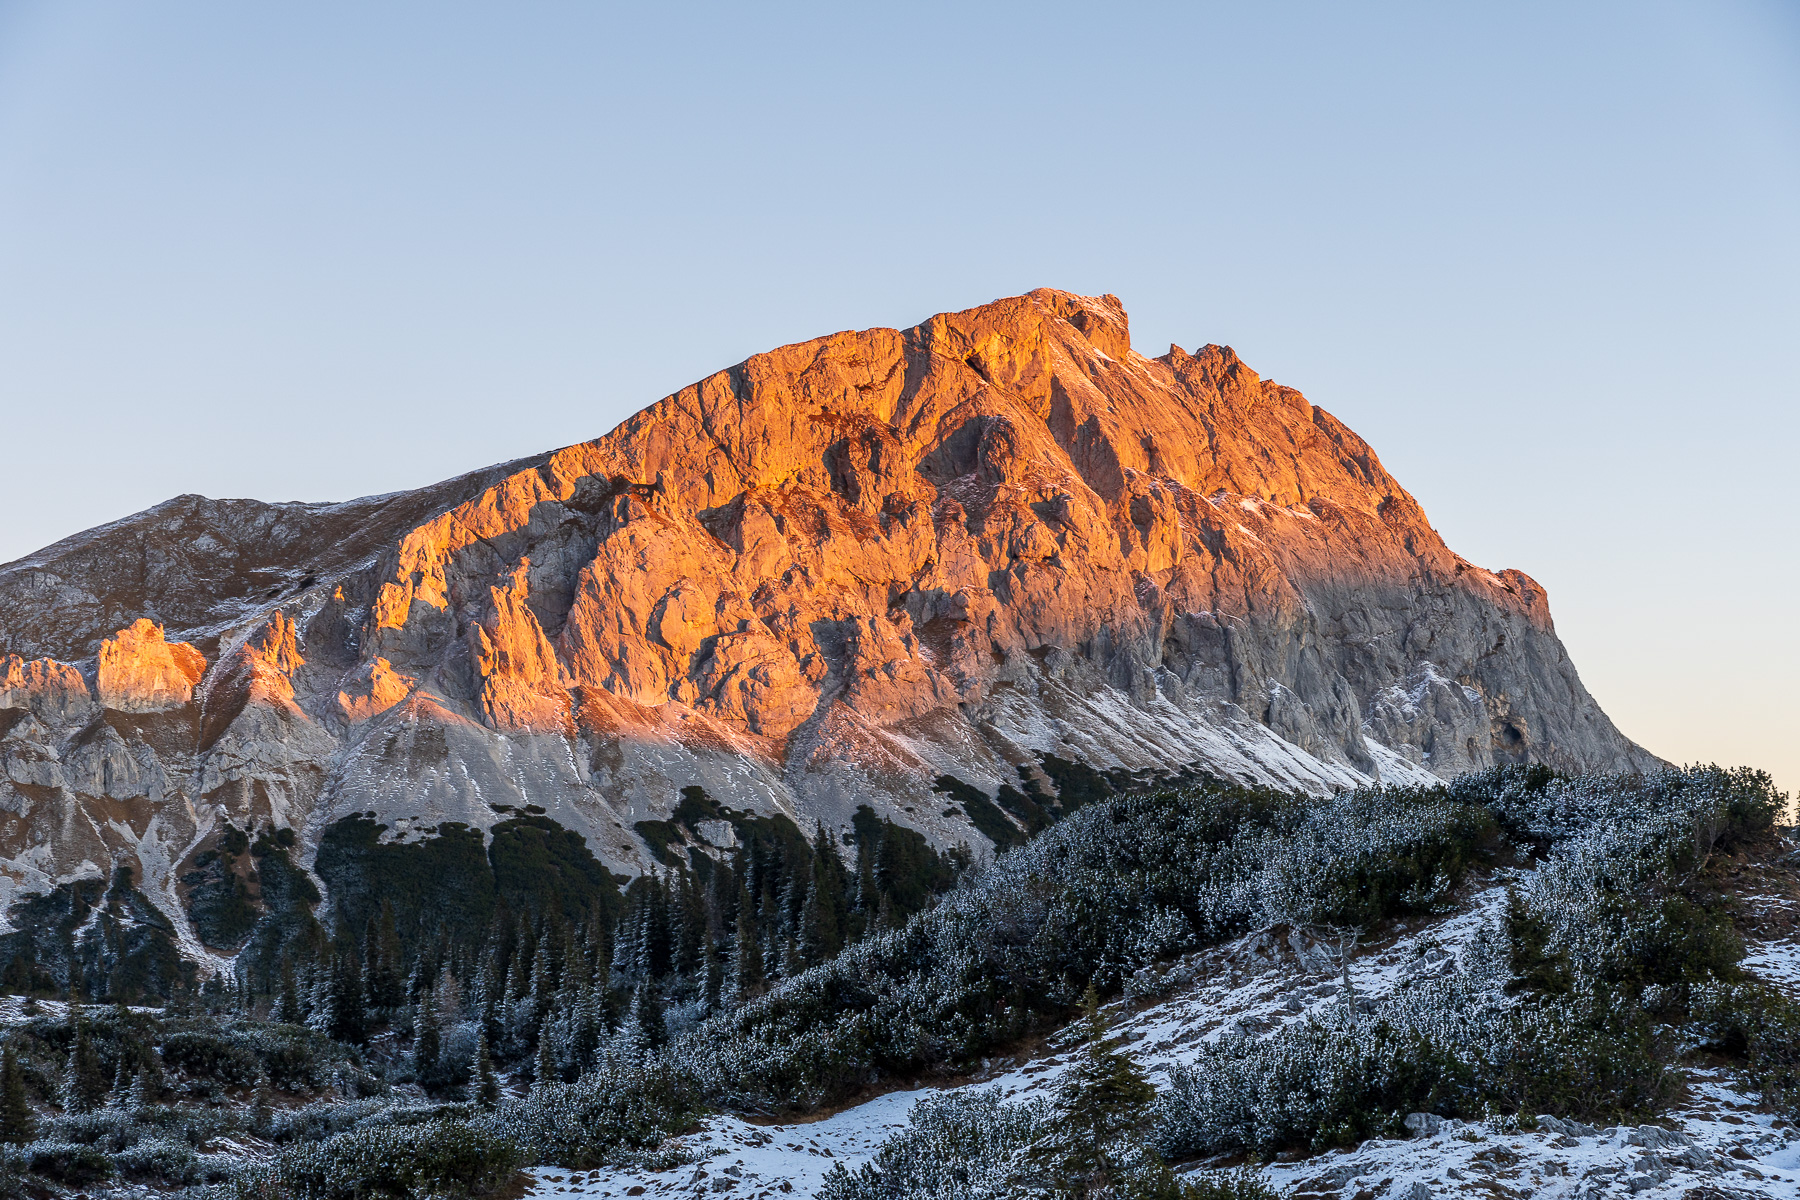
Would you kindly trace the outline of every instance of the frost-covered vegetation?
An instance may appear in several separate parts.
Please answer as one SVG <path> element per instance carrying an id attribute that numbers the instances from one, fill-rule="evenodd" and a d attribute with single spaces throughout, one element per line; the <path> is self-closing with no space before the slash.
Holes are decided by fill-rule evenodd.
<path id="1" fill-rule="evenodd" d="M 705 1022 L 671 1043 L 665 1059 L 692 1074 L 707 1098 L 722 1103 L 777 1107 L 829 1103 L 885 1076 L 957 1067 L 1021 1037 L 1065 1023 L 1090 984 L 1109 994 L 1146 966 L 1274 922 L 1365 924 L 1394 913 L 1430 909 L 1476 861 L 1501 847 L 1500 827 L 1486 809 L 1431 791 L 1372 791 L 1322 800 L 1239 788 L 1202 787 L 1133 794 L 1083 809 L 975 875 L 932 910 L 899 929 L 870 937 L 821 966 Z"/>
<path id="2" fill-rule="evenodd" d="M 1411 1111 L 1470 1117 L 1496 1113 L 1613 1117 L 1656 1110 L 1677 1086 L 1669 1069 L 1681 1050 L 1701 1041 L 1743 1054 L 1753 1036 L 1767 1039 L 1746 1057 L 1758 1065 L 1793 1061 L 1792 1008 L 1777 992 L 1744 980 L 1736 965 L 1743 952 L 1729 920 L 1729 902 L 1704 872 L 1712 856 L 1768 834 L 1780 801 L 1763 774 L 1705 769 L 1636 779 L 1556 779 L 1545 773 L 1489 773 L 1456 781 L 1446 795 L 1483 803 L 1509 835 L 1545 856 L 1459 974 L 1416 984 L 1377 1006 L 1347 1005 L 1269 1038 L 1226 1037 L 1174 1077 L 1160 1104 L 1157 1139 L 1165 1153 L 1184 1155 L 1352 1143 L 1375 1134 L 1395 1134 Z M 1759 1031 L 1731 1046 L 1734 1019 Z M 1767 1079 L 1773 1092 L 1787 1086 L 1778 1066 Z"/>
<path id="3" fill-rule="evenodd" d="M 862 815 L 847 846 L 783 822 L 716 810 L 698 789 L 659 837 L 667 870 L 618 894 L 553 828 L 517 821 L 487 901 L 470 901 L 436 941 L 422 913 L 436 887 L 419 863 L 479 858 L 469 837 L 412 861 L 359 826 L 339 835 L 332 872 L 361 854 L 391 857 L 400 891 L 366 879 L 337 926 L 294 924 L 296 953 L 252 955 L 243 975 L 160 1017 L 107 1007 L 33 1019 L 7 1033 L 0 1183 L 90 1189 L 110 1178 L 179 1186 L 224 1181 L 243 1195 L 325 1200 L 373 1195 L 480 1195 L 503 1186 L 519 1166 L 680 1162 L 679 1135 L 714 1107 L 780 1113 L 842 1102 L 883 1081 L 951 1076 L 1077 1016 L 1085 995 L 1139 994 L 1168 962 L 1272 926 L 1312 927 L 1347 945 L 1398 916 L 1441 912 L 1470 872 L 1512 871 L 1517 884 L 1502 916 L 1453 971 L 1371 1002 L 1353 994 L 1271 1035 L 1227 1033 L 1156 1093 L 1094 1024 L 1083 1062 L 1049 1104 L 1007 1105 L 990 1093 L 958 1092 L 920 1106 L 910 1126 L 865 1168 L 833 1177 L 832 1198 L 1101 1194 L 1154 1198 L 1254 1197 L 1258 1185 L 1246 1175 L 1172 1176 L 1165 1160 L 1331 1146 L 1395 1131 L 1407 1113 L 1606 1116 L 1653 1111 L 1670 1097 L 1682 1054 L 1721 1054 L 1778 1104 L 1800 1100 L 1800 1012 L 1741 971 L 1729 896 L 1713 885 L 1715 861 L 1767 837 L 1781 802 L 1765 775 L 1709 769 L 1569 780 L 1537 768 L 1489 771 L 1434 788 L 1371 789 L 1321 798 L 1195 782 L 1039 809 L 1047 826 L 1027 843 L 978 868 L 934 853 L 915 834 Z M 738 834 L 734 852 L 702 854 L 693 827 L 729 818 Z M 527 894 L 507 880 L 550 879 Z"/>

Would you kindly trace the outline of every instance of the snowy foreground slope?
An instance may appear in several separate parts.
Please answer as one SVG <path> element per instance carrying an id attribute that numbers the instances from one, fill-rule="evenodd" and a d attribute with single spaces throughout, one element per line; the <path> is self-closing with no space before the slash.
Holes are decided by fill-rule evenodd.
<path id="1" fill-rule="evenodd" d="M 1510 1122 L 1462 1122 L 1423 1117 L 1408 1140 L 1371 1140 L 1352 1150 L 1280 1160 L 1261 1169 L 1268 1182 L 1291 1197 L 1420 1200 L 1433 1196 L 1542 1197 L 1640 1196 L 1650 1200 L 1710 1200 L 1727 1197 L 1800 1198 L 1800 1131 L 1736 1088 L 1726 1073 L 1697 1065 L 1688 1070 L 1686 1096 L 1661 1125 L 1598 1128 L 1547 1117 L 1531 1130 Z M 1336 945 L 1280 926 L 1183 960 L 1158 979 L 1139 978 L 1131 992 L 1158 995 L 1110 1007 L 1113 1028 L 1160 1087 L 1172 1065 L 1192 1063 L 1198 1047 L 1231 1031 L 1263 1036 L 1332 1005 L 1381 999 L 1419 979 L 1458 971 L 1480 932 L 1498 918 L 1507 882 L 1523 883 L 1529 871 L 1499 872 L 1468 891 L 1453 912 L 1394 925 L 1376 942 L 1351 952 L 1348 999 Z M 888 1093 L 820 1120 L 794 1124 L 753 1122 L 719 1115 L 683 1142 L 695 1161 L 666 1171 L 536 1169 L 531 1196 L 813 1196 L 836 1163 L 852 1167 L 870 1158 L 919 1100 L 938 1092 L 930 1087 Z M 1744 894 L 1739 897 L 1769 938 L 1751 942 L 1744 966 L 1760 977 L 1800 996 L 1800 943 L 1792 930 L 1800 911 L 1790 887 L 1785 894 Z M 957 1087 L 998 1087 L 1012 1101 L 1048 1095 L 1066 1066 L 1073 1026 L 1027 1057 L 992 1062 Z"/>

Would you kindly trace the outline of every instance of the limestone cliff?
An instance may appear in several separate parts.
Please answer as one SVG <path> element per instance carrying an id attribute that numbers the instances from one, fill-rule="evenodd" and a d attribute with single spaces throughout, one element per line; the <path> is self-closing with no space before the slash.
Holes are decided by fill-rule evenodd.
<path id="1" fill-rule="evenodd" d="M 633 824 L 666 816 L 684 785 L 699 784 L 724 804 L 840 826 L 865 802 L 942 843 L 988 843 L 932 784 L 946 774 L 991 795 L 1029 779 L 1046 789 L 1048 756 L 1108 769 L 1200 768 L 1229 777 L 1314 789 L 1447 775 L 1496 762 L 1539 761 L 1567 769 L 1641 768 L 1654 760 L 1622 736 L 1589 697 L 1555 634 L 1543 590 L 1521 572 L 1481 570 L 1452 553 L 1365 442 L 1295 390 L 1263 380 L 1224 346 L 1139 355 L 1119 301 L 1041 290 L 914 326 L 838 334 L 759 355 L 660 401 L 600 439 L 402 495 L 325 506 L 180 498 L 0 568 L 0 870 L 32 891 L 128 861 L 164 911 L 180 912 L 182 867 L 225 820 L 295 828 L 304 851 L 331 820 L 370 811 L 407 837 L 451 819 L 485 827 L 507 808 L 538 804 L 625 872 L 646 861 Z"/>

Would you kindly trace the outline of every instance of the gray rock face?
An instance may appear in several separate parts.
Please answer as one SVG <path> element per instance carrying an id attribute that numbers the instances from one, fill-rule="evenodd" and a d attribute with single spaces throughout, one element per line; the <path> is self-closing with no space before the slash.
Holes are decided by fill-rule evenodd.
<path id="1" fill-rule="evenodd" d="M 1566 770 L 1643 769 L 1656 761 L 1621 735 L 1588 696 L 1554 631 L 1543 590 L 1521 572 L 1477 569 L 1449 551 L 1365 442 L 1294 391 L 1261 380 L 1224 347 L 1140 356 L 1117 301 L 1041 291 L 899 330 L 839 334 L 753 358 L 649 407 L 604 438 L 412 492 L 324 506 L 182 497 L 0 567 L 0 869 L 14 894 L 130 864 L 165 912 L 183 910 L 181 877 L 226 821 L 294 828 L 306 853 L 330 821 L 368 811 L 411 838 L 453 819 L 486 828 L 508 807 L 541 806 L 622 872 L 648 861 L 633 824 L 666 817 L 689 784 L 734 807 L 842 826 L 863 803 L 943 844 L 987 842 L 932 786 L 944 774 L 986 791 L 1054 784 L 1058 760 L 1119 772 L 1194 766 L 1229 778 L 1317 790 L 1377 780 L 1428 781 L 1500 762 L 1542 761 Z M 209 953 L 185 926 L 186 950 Z"/>

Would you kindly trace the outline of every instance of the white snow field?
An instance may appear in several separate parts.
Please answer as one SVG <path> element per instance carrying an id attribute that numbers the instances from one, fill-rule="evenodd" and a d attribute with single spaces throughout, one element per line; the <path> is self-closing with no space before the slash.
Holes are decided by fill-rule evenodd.
<path id="1" fill-rule="evenodd" d="M 1800 1131 L 1765 1109 L 1716 1071 L 1691 1070 L 1686 1101 L 1661 1124 L 1600 1129 L 1547 1117 L 1531 1130 L 1510 1123 L 1415 1120 L 1415 1134 L 1262 1167 L 1268 1182 L 1297 1200 L 1427 1200 L 1431 1197 L 1562 1198 L 1638 1197 L 1642 1200 L 1800 1199 Z M 1337 944 L 1280 926 L 1178 962 L 1159 979 L 1137 978 L 1138 1011 L 1110 1005 L 1113 1029 L 1159 1086 L 1171 1065 L 1193 1061 L 1198 1046 L 1231 1028 L 1266 1035 L 1322 1006 L 1345 1003 Z M 533 1197 L 732 1197 L 744 1200 L 813 1196 L 834 1163 L 854 1167 L 870 1158 L 930 1088 L 892 1092 L 816 1121 L 764 1124 L 718 1115 L 681 1143 L 696 1161 L 669 1170 L 534 1171 Z M 1379 943 L 1350 950 L 1349 977 L 1355 1000 L 1380 998 L 1417 977 L 1459 970 L 1459 958 L 1505 900 L 1502 880 L 1471 894 L 1450 914 L 1401 924 Z M 960 1086 L 999 1087 L 1010 1100 L 1048 1095 L 1065 1067 L 1073 1026 L 1028 1060 L 994 1060 Z M 1754 944 L 1745 965 L 1771 982 L 1800 986 L 1800 943 L 1773 941 Z M 1144 1006 L 1147 991 L 1163 996 Z"/>

